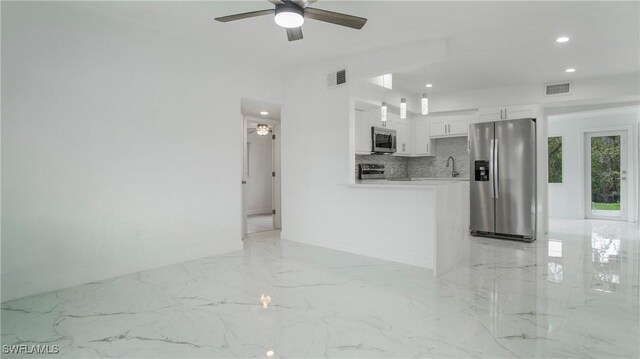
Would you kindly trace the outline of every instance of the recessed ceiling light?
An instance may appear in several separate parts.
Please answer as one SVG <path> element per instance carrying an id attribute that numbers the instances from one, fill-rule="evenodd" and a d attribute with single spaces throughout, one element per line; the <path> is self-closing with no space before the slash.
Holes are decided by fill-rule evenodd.
<path id="1" fill-rule="evenodd" d="M 572 73 L 576 71 L 574 68 L 568 68 L 564 71 L 567 73 Z"/>
<path id="2" fill-rule="evenodd" d="M 560 43 L 564 43 L 569 41 L 570 40 L 569 37 L 564 37 L 565 36 L 561 37 L 558 37 L 556 40 L 556 42 Z"/>
<path id="3" fill-rule="evenodd" d="M 270 350 L 266 352 L 266 356 L 269 357 L 273 357 L 275 353 L 274 352 L 273 350 Z"/>
<path id="4" fill-rule="evenodd" d="M 430 83 L 427 83 L 425 86 L 428 88 L 430 88 L 434 86 Z"/>
<path id="5" fill-rule="evenodd" d="M 260 111 L 260 114 L 264 116 L 269 115 L 269 112 L 267 111 Z"/>

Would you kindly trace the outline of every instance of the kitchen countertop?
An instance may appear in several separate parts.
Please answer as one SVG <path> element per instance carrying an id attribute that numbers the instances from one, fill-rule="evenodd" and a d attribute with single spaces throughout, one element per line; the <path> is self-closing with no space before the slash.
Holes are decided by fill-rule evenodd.
<path id="1" fill-rule="evenodd" d="M 454 182 L 463 181 L 469 181 L 469 178 L 455 177 L 437 178 L 433 178 L 429 177 L 421 178 L 413 177 L 415 178 L 393 178 L 385 179 L 386 181 L 399 182 L 425 181 L 456 181 Z"/>
<path id="2" fill-rule="evenodd" d="M 356 180 L 355 184 L 351 185 L 354 187 L 373 187 L 396 188 L 433 188 L 439 186 L 464 182 L 468 182 L 469 178 L 413 178 L 407 179 L 382 179 L 360 180 Z"/>

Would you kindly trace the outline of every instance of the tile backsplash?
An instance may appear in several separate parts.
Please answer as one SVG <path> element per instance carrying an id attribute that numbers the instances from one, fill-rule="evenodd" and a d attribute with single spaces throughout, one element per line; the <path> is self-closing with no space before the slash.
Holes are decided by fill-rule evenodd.
<path id="1" fill-rule="evenodd" d="M 407 158 L 390 155 L 356 155 L 356 179 L 357 177 L 357 165 L 362 163 L 375 164 L 381 164 L 385 165 L 385 178 L 404 178 L 408 177 L 408 173 Z"/>
<path id="2" fill-rule="evenodd" d="M 436 147 L 436 155 L 429 157 L 402 157 L 390 155 L 356 155 L 356 179 L 357 177 L 357 165 L 363 163 L 384 164 L 386 169 L 385 178 L 447 178 L 451 177 L 451 167 L 446 167 L 446 162 L 449 156 L 453 157 L 455 161 L 455 168 L 458 173 L 460 178 L 469 178 L 469 156 L 467 150 L 467 137 L 456 137 L 452 138 L 443 138 L 434 140 Z"/>
<path id="3" fill-rule="evenodd" d="M 467 150 L 467 137 L 456 137 L 452 138 L 442 138 L 434 140 L 436 151 L 436 155 L 431 157 L 417 157 L 407 158 L 407 164 L 408 176 L 414 178 L 428 177 L 431 178 L 447 178 L 451 177 L 452 167 L 446 167 L 446 163 L 449 156 L 453 157 L 455 161 L 455 169 L 459 174 L 459 178 L 469 178 L 469 156 Z"/>

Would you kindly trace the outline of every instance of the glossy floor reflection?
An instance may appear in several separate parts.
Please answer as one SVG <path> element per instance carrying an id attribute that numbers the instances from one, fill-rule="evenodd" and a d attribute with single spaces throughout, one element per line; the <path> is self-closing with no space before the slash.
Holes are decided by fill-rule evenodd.
<path id="1" fill-rule="evenodd" d="M 247 241 L 244 251 L 208 258 L 4 303 L 2 310 L 2 344 L 56 343 L 64 357 L 264 357 L 269 352 L 275 357 L 620 357 L 636 358 L 640 355 L 638 295 L 639 232 L 637 225 L 599 221 L 552 221 L 551 239 L 530 244 L 488 239 L 473 239 L 471 261 L 435 280 L 428 270 L 280 240 L 276 232 L 264 232 Z M 263 293 L 272 300 L 265 308 L 259 301 Z"/>

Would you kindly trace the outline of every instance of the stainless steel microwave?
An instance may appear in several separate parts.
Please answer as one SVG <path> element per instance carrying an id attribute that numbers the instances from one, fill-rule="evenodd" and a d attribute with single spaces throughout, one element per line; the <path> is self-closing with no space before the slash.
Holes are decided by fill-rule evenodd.
<path id="1" fill-rule="evenodd" d="M 396 131 L 392 129 L 375 127 L 371 127 L 372 139 L 372 153 L 396 153 Z"/>

